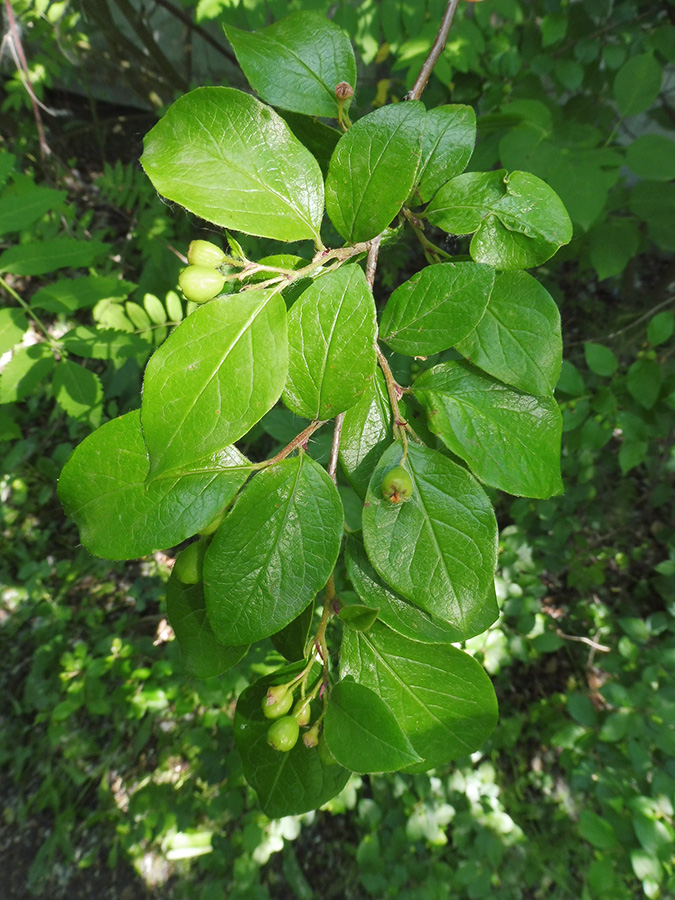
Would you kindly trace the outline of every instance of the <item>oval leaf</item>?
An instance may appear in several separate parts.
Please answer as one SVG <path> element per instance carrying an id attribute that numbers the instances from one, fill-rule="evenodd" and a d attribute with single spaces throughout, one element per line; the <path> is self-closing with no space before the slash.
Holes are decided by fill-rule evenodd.
<path id="1" fill-rule="evenodd" d="M 277 290 L 253 290 L 217 298 L 199 308 L 178 327 L 152 356 L 145 371 L 142 408 L 142 425 L 150 459 L 150 476 L 155 477 L 163 472 L 192 462 L 217 451 L 240 438 L 271 408 L 280 396 L 286 378 L 287 362 L 286 307 Z"/>
<path id="2" fill-rule="evenodd" d="M 204 87 L 186 94 L 172 105 L 158 124 L 146 135 L 141 163 L 158 192 L 209 222 L 246 233 L 287 241 L 310 238 L 320 243 L 319 230 L 323 213 L 323 181 L 317 161 L 297 139 L 280 116 L 248 94 L 230 88 Z"/>
<path id="3" fill-rule="evenodd" d="M 427 267 L 395 290 L 390 297 L 383 313 L 380 328 L 380 337 L 396 351 L 410 356 L 426 356 L 448 349 L 468 335 L 481 320 L 490 296 L 496 273 L 492 267 L 469 262 L 437 264 Z"/>
<path id="4" fill-rule="evenodd" d="M 572 236 L 572 225 L 564 206 L 555 191 L 540 179 L 528 173 L 516 171 L 508 175 L 505 170 L 483 173 L 466 173 L 453 179 L 441 188 L 427 208 L 426 215 L 431 223 L 453 234 L 468 234 L 476 232 L 471 242 L 471 255 L 474 260 L 506 270 L 524 268 L 539 265 L 551 257 L 561 245 L 568 243 Z"/>
<path id="5" fill-rule="evenodd" d="M 192 677 L 204 679 L 220 675 L 227 671 L 240 661 L 248 649 L 248 645 L 229 647 L 221 644 L 215 637 L 208 621 L 204 599 L 202 584 L 183 584 L 173 573 L 167 584 L 166 605 L 169 622 L 174 631 L 181 650 L 184 669 Z"/>
<path id="6" fill-rule="evenodd" d="M 306 749 L 301 737 L 290 752 L 277 752 L 266 743 L 270 720 L 264 717 L 261 707 L 262 700 L 270 685 L 284 683 L 299 672 L 304 663 L 280 671 L 257 681 L 245 690 L 238 699 L 234 719 L 234 737 L 242 759 L 244 775 L 257 794 L 263 812 L 271 818 L 298 815 L 318 808 L 342 790 L 351 773 L 338 764 L 324 765 L 316 748 Z"/>
<path id="7" fill-rule="evenodd" d="M 95 555 L 110 559 L 132 559 L 175 545 L 209 525 L 232 499 L 250 473 L 248 461 L 233 447 L 228 447 L 198 473 L 177 473 L 146 485 L 148 459 L 141 432 L 139 412 L 134 411 L 104 424 L 78 445 L 63 469 L 58 486 L 58 494 L 67 514 L 76 520 L 83 545 Z"/>
<path id="8" fill-rule="evenodd" d="M 552 397 L 539 397 L 519 392 L 481 373 L 462 360 L 438 365 L 424 372 L 417 380 L 413 388 L 415 395 L 427 410 L 430 427 L 452 452 L 466 461 L 474 474 L 484 482 L 515 495 L 544 499 L 563 491 L 560 470 L 562 419 L 557 401 Z"/>
<path id="9" fill-rule="evenodd" d="M 286 459 L 268 468 L 252 480 L 218 530 L 207 552 L 204 567 L 205 593 L 209 619 L 217 638 L 227 644 L 250 643 L 275 633 L 297 617 L 326 583 L 333 569 L 340 548 L 344 513 L 338 492 L 328 474 L 305 453 L 298 457 Z"/>
<path id="10" fill-rule="evenodd" d="M 374 691 L 351 680 L 339 682 L 332 688 L 324 722 L 324 733 L 329 748 L 339 763 L 349 769 L 362 774 L 395 771 L 421 760 L 398 724 L 394 715 L 387 705 Z"/>
<path id="11" fill-rule="evenodd" d="M 341 673 L 343 678 L 350 676 L 379 695 L 391 710 L 400 727 L 424 762 L 409 767 L 408 771 L 425 771 L 478 750 L 493 730 L 497 721 L 497 702 L 491 682 L 482 667 L 470 656 L 447 644 L 425 644 L 410 640 L 377 622 L 368 632 L 348 631 L 344 636 L 341 655 Z"/>
<path id="12" fill-rule="evenodd" d="M 374 343 L 376 331 L 376 316 L 374 300 L 361 268 L 355 264 L 324 275 L 311 285 L 292 306 L 288 318 L 289 358 L 288 377 L 283 396 L 285 405 L 298 415 L 319 420 L 332 418 L 354 405 L 367 388 L 372 379 L 376 363 Z"/>
<path id="13" fill-rule="evenodd" d="M 375 569 L 387 583 L 404 596 L 455 627 L 464 636 L 473 632 L 473 624 L 490 602 L 496 561 L 497 527 L 493 509 L 483 489 L 467 471 L 437 451 L 409 444 L 406 465 L 414 484 L 413 496 L 408 502 L 393 504 L 382 498 L 381 485 L 385 473 L 400 463 L 402 452 L 399 444 L 394 444 L 384 454 L 370 482 L 363 513 L 363 534 L 367 554 Z"/>
<path id="14" fill-rule="evenodd" d="M 421 142 L 426 113 L 423 104 L 417 100 L 403 103 L 385 106 L 359 119 L 340 139 L 331 159 L 326 185 L 326 210 L 338 233 L 347 241 L 354 243 L 372 239 L 385 229 L 400 210 L 413 186 L 421 155 Z"/>
<path id="15" fill-rule="evenodd" d="M 341 82 L 347 82 L 353 89 L 356 84 L 356 62 L 350 40 L 340 27 L 320 14 L 306 10 L 291 15 L 254 34 L 226 25 L 225 30 L 228 39 L 233 46 L 239 63 L 250 84 L 264 101 L 280 108 L 312 116 L 337 117 L 338 109 L 335 87 Z M 347 100 L 344 106 L 347 110 L 351 102 Z"/>
<path id="16" fill-rule="evenodd" d="M 455 345 L 457 350 L 472 363 L 502 381 L 530 393 L 544 395 L 552 393 L 559 378 L 562 358 L 562 346 L 560 316 L 557 305 L 546 289 L 533 276 L 521 271 L 501 273 L 497 276 L 483 316 L 473 331 Z"/>

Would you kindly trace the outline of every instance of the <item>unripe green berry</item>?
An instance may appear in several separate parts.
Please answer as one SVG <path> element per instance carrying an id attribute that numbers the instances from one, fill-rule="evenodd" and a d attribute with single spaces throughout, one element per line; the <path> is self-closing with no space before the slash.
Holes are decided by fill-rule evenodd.
<path id="1" fill-rule="evenodd" d="M 190 243 L 188 250 L 187 258 L 190 265 L 196 265 L 214 269 L 221 265 L 227 258 L 225 253 L 216 245 L 208 241 L 200 240 L 195 240 Z"/>
<path id="2" fill-rule="evenodd" d="M 397 466 L 386 473 L 383 479 L 381 488 L 383 497 L 391 502 L 396 504 L 407 501 L 411 498 L 414 490 L 413 484 L 409 474 L 402 466 Z"/>
<path id="3" fill-rule="evenodd" d="M 319 724 L 318 722 L 303 734 L 303 744 L 309 749 L 316 747 L 319 743 Z"/>
<path id="4" fill-rule="evenodd" d="M 320 760 L 324 766 L 338 765 L 337 761 L 330 750 L 325 740 L 324 734 L 322 735 L 318 744 L 318 754 Z"/>
<path id="5" fill-rule="evenodd" d="M 294 716 L 286 716 L 279 719 L 272 724 L 268 730 L 267 735 L 268 744 L 278 751 L 287 752 L 291 750 L 297 742 L 299 735 L 299 726 L 297 720 Z"/>
<path id="6" fill-rule="evenodd" d="M 224 275 L 215 269 L 199 265 L 191 265 L 181 271 L 179 278 L 179 285 L 187 300 L 197 303 L 203 303 L 213 298 L 222 291 L 225 281 Z"/>
<path id="7" fill-rule="evenodd" d="M 263 698 L 262 703 L 262 711 L 267 718 L 276 719 L 286 715 L 289 711 L 293 703 L 293 691 L 288 689 L 286 685 L 280 685 L 271 687 Z"/>
<path id="8" fill-rule="evenodd" d="M 198 584 L 202 579 L 203 561 L 206 548 L 205 543 L 198 541 L 191 544 L 179 553 L 175 561 L 174 568 L 174 572 L 177 578 L 184 584 Z"/>
<path id="9" fill-rule="evenodd" d="M 299 699 L 293 710 L 293 716 L 297 719 L 299 726 L 305 726 L 309 724 L 311 717 L 310 698 Z"/>

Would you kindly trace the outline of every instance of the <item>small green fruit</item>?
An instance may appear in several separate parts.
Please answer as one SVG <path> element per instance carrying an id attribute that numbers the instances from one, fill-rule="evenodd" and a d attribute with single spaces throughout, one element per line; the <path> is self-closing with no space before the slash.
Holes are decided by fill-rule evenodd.
<path id="1" fill-rule="evenodd" d="M 214 269 L 221 265 L 227 258 L 225 253 L 216 245 L 208 241 L 200 240 L 195 240 L 190 243 L 188 250 L 187 259 L 190 264 Z"/>
<path id="2" fill-rule="evenodd" d="M 286 715 L 289 711 L 293 703 L 293 691 L 288 689 L 286 685 L 272 686 L 263 698 L 262 703 L 262 711 L 267 718 L 276 719 Z"/>
<path id="3" fill-rule="evenodd" d="M 382 493 L 383 497 L 391 502 L 396 504 L 407 501 L 411 498 L 414 490 L 413 484 L 409 474 L 402 466 L 397 466 L 386 473 L 382 481 Z"/>
<path id="4" fill-rule="evenodd" d="M 179 285 L 187 300 L 197 303 L 203 303 L 213 298 L 222 291 L 225 283 L 225 276 L 215 269 L 199 265 L 191 265 L 181 271 L 179 278 Z"/>
<path id="5" fill-rule="evenodd" d="M 319 743 L 319 724 L 318 722 L 303 734 L 303 744 L 309 749 L 316 747 Z"/>
<path id="6" fill-rule="evenodd" d="M 293 711 L 293 715 L 297 720 L 300 726 L 305 726 L 309 724 L 311 717 L 310 698 L 306 698 L 304 699 L 298 700 Z"/>
<path id="7" fill-rule="evenodd" d="M 185 584 L 197 584 L 202 580 L 203 562 L 206 546 L 202 541 L 198 541 L 191 544 L 178 554 L 174 566 L 174 572 L 177 578 Z"/>
<path id="8" fill-rule="evenodd" d="M 278 751 L 287 752 L 291 750 L 297 742 L 299 735 L 299 726 L 297 720 L 294 716 L 286 716 L 279 719 L 272 724 L 268 730 L 267 735 L 268 744 Z"/>

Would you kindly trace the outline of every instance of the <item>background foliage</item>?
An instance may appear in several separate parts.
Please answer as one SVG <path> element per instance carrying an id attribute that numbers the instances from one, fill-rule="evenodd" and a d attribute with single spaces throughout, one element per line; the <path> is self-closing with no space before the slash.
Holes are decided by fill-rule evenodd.
<path id="1" fill-rule="evenodd" d="M 501 531 L 497 592 L 502 616 L 468 646 L 493 676 L 500 701 L 500 725 L 479 754 L 431 775 L 355 777 L 321 813 L 270 821 L 257 810 L 232 742 L 232 699 L 253 678 L 270 671 L 279 660 L 271 646 L 250 655 L 224 677 L 203 681 L 187 678 L 163 615 L 170 558 L 161 554 L 127 566 L 95 560 L 82 550 L 55 497 L 56 478 L 72 447 L 98 424 L 133 407 L 147 356 L 187 311 L 174 289 L 182 253 L 200 225 L 162 204 L 137 165 L 141 136 L 179 92 L 203 82 L 245 86 L 219 23 L 252 30 L 296 8 L 328 13 L 350 34 L 360 54 L 357 114 L 404 96 L 427 53 L 444 5 L 440 0 L 349 3 L 215 0 L 134 5 L 112 0 L 84 4 L 18 1 L 14 32 L 5 9 L 5 48 L 20 35 L 29 66 L 24 73 L 3 53 L 0 221 L 0 432 L 2 716 L 0 735 L 5 842 L 13 856 L 9 896 L 55 896 L 123 883 L 142 897 L 143 879 L 161 895 L 209 900 L 215 897 L 481 898 L 658 897 L 675 893 L 673 809 L 675 802 L 675 597 L 673 292 L 675 7 L 670 3 L 487 0 L 461 5 L 424 103 L 469 103 L 478 115 L 479 141 L 469 170 L 504 168 L 531 171 L 560 192 L 575 226 L 574 241 L 538 272 L 561 307 L 567 357 L 556 393 L 564 415 L 563 496 L 544 501 L 496 498 Z M 297 432 L 289 414 L 275 408 L 247 437 L 246 451 L 274 452 Z M 405 277 L 417 249 L 400 244 L 382 253 L 379 277 L 387 294 Z M 41 155 L 27 79 L 39 103 L 49 155 Z M 421 375 L 420 362 L 412 361 L 406 377 Z M 76 83 L 87 85 L 85 98 L 70 93 Z M 331 439 L 317 433 L 319 450 Z"/>

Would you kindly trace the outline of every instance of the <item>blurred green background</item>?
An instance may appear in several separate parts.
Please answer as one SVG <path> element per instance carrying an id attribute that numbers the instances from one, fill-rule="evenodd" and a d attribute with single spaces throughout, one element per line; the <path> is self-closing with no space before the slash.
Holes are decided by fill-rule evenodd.
<path id="1" fill-rule="evenodd" d="M 479 754 L 428 775 L 354 776 L 342 793 L 317 813 L 270 822 L 257 808 L 232 741 L 233 700 L 247 682 L 279 664 L 271 645 L 259 647 L 223 678 L 201 681 L 187 679 L 163 609 L 171 553 L 124 564 L 94 559 L 79 546 L 76 528 L 64 518 L 55 491 L 59 471 L 74 445 L 102 421 L 136 407 L 147 355 L 186 313 L 174 286 L 188 242 L 214 232 L 158 197 L 138 165 L 143 135 L 177 96 L 200 83 L 246 87 L 221 23 L 255 30 L 294 10 L 326 12 L 348 32 L 357 50 L 360 71 L 351 118 L 404 98 L 430 48 L 445 5 L 441 0 L 59 0 L 8 0 L 3 4 L 0 99 L 0 756 L 2 897 L 228 900 L 396 899 L 401 900 L 574 900 L 675 897 L 675 542 L 673 441 L 675 429 L 675 4 L 669 0 L 493 0 L 460 4 L 448 41 L 422 99 L 429 106 L 466 102 L 477 111 L 479 139 L 470 169 L 525 169 L 548 181 L 563 198 L 574 224 L 574 240 L 536 273 L 561 308 L 566 357 L 557 393 L 564 417 L 564 496 L 541 502 L 495 495 L 501 530 L 497 591 L 502 612 L 498 622 L 468 646 L 493 677 L 500 702 L 500 725 Z M 382 301 L 418 262 L 414 245 L 401 242 L 382 252 L 375 296 Z M 246 451 L 266 453 L 298 431 L 281 407 L 270 412 L 246 438 Z M 409 384 L 427 363 L 413 362 L 396 377 Z M 244 238 L 250 256 L 267 252 L 266 241 Z M 61 335 L 75 327 L 78 339 L 59 351 Z"/>

